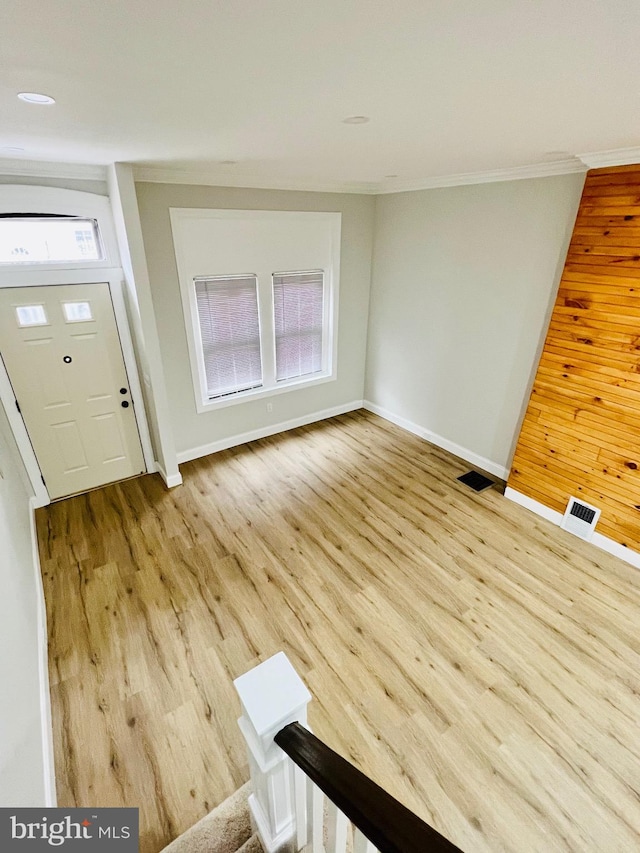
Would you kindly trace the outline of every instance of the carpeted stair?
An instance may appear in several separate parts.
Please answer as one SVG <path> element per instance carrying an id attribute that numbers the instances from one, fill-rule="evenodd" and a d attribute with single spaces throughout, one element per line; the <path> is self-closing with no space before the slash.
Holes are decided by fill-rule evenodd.
<path id="1" fill-rule="evenodd" d="M 252 833 L 248 805 L 248 797 L 251 789 L 248 782 L 192 827 L 167 846 L 161 853 L 263 853 L 263 848 L 257 836 Z"/>
<path id="2" fill-rule="evenodd" d="M 160 853 L 265 853 L 257 834 L 253 834 L 248 805 L 248 798 L 251 791 L 250 783 L 246 783 L 210 813 L 164 848 Z M 347 841 L 345 853 L 353 853 L 353 827 L 349 825 L 347 831 Z M 329 845 L 327 833 L 328 819 L 327 805 L 325 801 L 325 810 L 323 831 L 325 848 Z M 311 845 L 305 847 L 303 853 L 310 853 Z"/>

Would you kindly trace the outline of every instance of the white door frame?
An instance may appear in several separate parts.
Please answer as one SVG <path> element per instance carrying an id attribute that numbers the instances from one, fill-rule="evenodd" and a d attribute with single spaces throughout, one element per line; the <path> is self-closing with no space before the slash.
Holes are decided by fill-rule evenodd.
<path id="1" fill-rule="evenodd" d="M 128 322 L 123 292 L 123 272 L 121 268 L 51 270 L 19 269 L 14 267 L 0 273 L 0 288 L 101 283 L 108 282 L 110 290 L 116 323 L 125 365 L 147 473 L 155 472 L 156 468 L 144 402 L 132 340 Z M 23 419 L 17 408 L 16 400 L 4 362 L 0 359 L 0 398 L 5 410 L 35 496 L 35 506 L 44 506 L 52 502 L 44 484 L 41 470 L 34 451 Z"/>

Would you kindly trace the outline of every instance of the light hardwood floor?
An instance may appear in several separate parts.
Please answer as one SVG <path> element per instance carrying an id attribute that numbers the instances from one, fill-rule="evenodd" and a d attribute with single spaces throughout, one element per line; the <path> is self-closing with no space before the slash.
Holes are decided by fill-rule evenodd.
<path id="1" fill-rule="evenodd" d="M 231 680 L 279 650 L 285 650 L 314 695 L 309 720 L 317 734 L 466 851 L 640 851 L 640 730 L 638 726 L 640 679 L 640 573 L 505 500 L 496 488 L 478 495 L 454 480 L 469 466 L 377 417 L 360 411 L 183 465 L 184 486 L 167 492 L 157 476 L 147 476 L 52 505 L 37 514 L 49 623 L 50 662 L 59 804 L 140 806 L 143 853 L 154 853 L 236 789 L 249 775 L 236 721 L 240 711 Z"/>

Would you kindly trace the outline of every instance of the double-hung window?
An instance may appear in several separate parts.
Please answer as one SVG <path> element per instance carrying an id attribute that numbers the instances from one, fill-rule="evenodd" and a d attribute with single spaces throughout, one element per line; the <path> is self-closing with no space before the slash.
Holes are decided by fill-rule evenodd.
<path id="1" fill-rule="evenodd" d="M 336 379 L 338 282 L 340 255 L 340 213 L 318 212 L 179 209 L 170 210 L 197 412 L 202 412 L 274 394 L 279 394 Z"/>
<path id="2" fill-rule="evenodd" d="M 207 393 L 209 400 L 262 387 L 262 369 L 257 292 L 257 279 L 255 275 L 240 276 L 219 276 L 196 278 L 194 283 Z"/>
<path id="3" fill-rule="evenodd" d="M 271 294 L 262 293 L 262 301 L 270 304 L 270 317 L 260 322 L 258 280 L 256 274 L 196 276 L 193 281 L 196 304 L 200 352 L 208 401 L 214 401 L 265 388 L 282 387 L 324 372 L 327 362 L 326 344 L 327 338 L 324 270 L 273 273 Z M 268 354 L 272 349 L 271 375 L 264 376 L 262 353 Z"/>
<path id="4" fill-rule="evenodd" d="M 317 373 L 323 370 L 324 318 L 324 271 L 277 273 L 273 275 L 273 292 L 275 339 L 276 382 Z"/>

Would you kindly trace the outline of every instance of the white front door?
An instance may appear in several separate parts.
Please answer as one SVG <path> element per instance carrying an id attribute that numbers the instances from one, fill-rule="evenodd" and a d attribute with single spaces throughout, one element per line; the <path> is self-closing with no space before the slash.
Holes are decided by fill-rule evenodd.
<path id="1" fill-rule="evenodd" d="M 142 473 L 145 466 L 108 283 L 0 289 L 0 351 L 51 499 L 59 498 Z"/>

